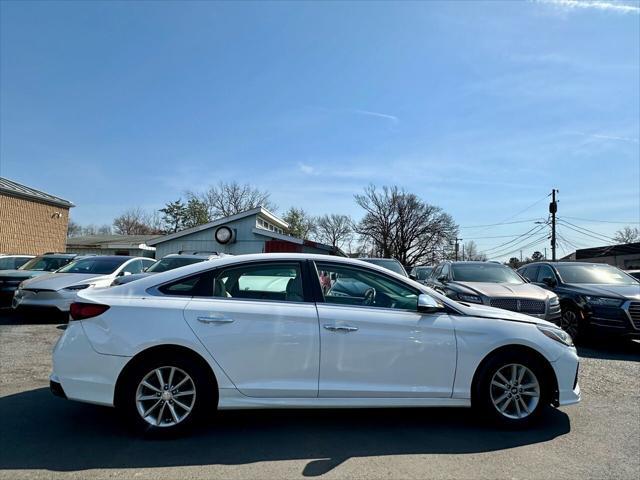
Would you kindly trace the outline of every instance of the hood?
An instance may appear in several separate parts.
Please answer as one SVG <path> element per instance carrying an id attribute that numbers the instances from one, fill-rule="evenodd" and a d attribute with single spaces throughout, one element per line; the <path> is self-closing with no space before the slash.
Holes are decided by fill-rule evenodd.
<path id="1" fill-rule="evenodd" d="M 538 286 L 526 283 L 520 284 L 514 284 L 487 282 L 451 282 L 452 285 L 460 285 L 473 292 L 482 295 L 493 298 L 506 297 L 514 297 L 541 300 L 545 300 L 555 294 Z"/>
<path id="2" fill-rule="evenodd" d="M 565 284 L 575 291 L 586 295 L 603 296 L 607 297 L 631 299 L 640 299 L 640 284 L 632 285 L 602 284 Z"/>
<path id="3" fill-rule="evenodd" d="M 545 326 L 556 327 L 556 325 L 551 322 L 534 317 L 519 313 L 483 305 L 475 304 L 462 304 L 458 303 L 465 315 L 484 318 L 488 318 L 500 320 L 513 321 L 536 324 Z"/>
<path id="4" fill-rule="evenodd" d="M 22 286 L 29 289 L 58 290 L 74 285 L 103 280 L 106 276 L 91 274 L 67 273 L 51 273 L 47 275 L 25 281 Z"/>
<path id="5" fill-rule="evenodd" d="M 42 275 L 50 274 L 52 273 L 48 271 L 32 270 L 24 270 L 19 269 L 15 270 L 4 270 L 0 271 L 0 280 L 7 278 L 19 278 L 26 279 L 31 278 Z"/>

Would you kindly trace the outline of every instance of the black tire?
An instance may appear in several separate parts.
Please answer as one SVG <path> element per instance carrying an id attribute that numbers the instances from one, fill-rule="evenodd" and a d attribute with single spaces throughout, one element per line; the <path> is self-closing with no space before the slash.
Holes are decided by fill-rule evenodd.
<path id="1" fill-rule="evenodd" d="M 534 355 L 526 352 L 504 351 L 496 354 L 491 357 L 482 365 L 473 388 L 472 400 L 474 409 L 480 413 L 481 417 L 490 423 L 509 428 L 521 428 L 536 422 L 549 407 L 552 388 L 540 359 Z M 524 367 L 531 373 L 533 377 L 525 373 L 521 383 L 516 382 L 512 385 L 508 384 L 509 389 L 504 389 L 491 384 L 494 379 L 502 384 L 501 378 L 497 377 L 497 372 L 510 371 L 512 365 Z M 537 397 L 529 396 L 537 389 L 529 387 L 523 390 L 519 388 L 530 384 L 534 380 L 538 382 L 537 401 L 534 406 L 532 400 Z M 527 409 L 531 410 L 526 416 L 515 418 L 514 417 Z M 502 394 L 507 395 L 503 400 L 494 405 L 494 400 L 499 400 Z M 504 375 L 508 381 L 512 381 L 508 375 Z M 497 408 L 505 408 L 504 414 Z M 524 404 L 526 408 L 520 406 Z"/>
<path id="2" fill-rule="evenodd" d="M 185 432 L 210 415 L 216 408 L 215 382 L 211 377 L 211 373 L 200 362 L 176 353 L 157 353 L 136 362 L 127 372 L 119 392 L 116 404 L 132 427 L 138 432 L 153 435 L 168 435 Z M 150 408 L 157 403 L 155 399 L 138 401 L 139 395 L 148 396 L 157 395 L 161 403 L 145 419 L 141 410 Z M 160 382 L 156 374 L 150 377 L 156 370 L 160 370 L 166 386 L 172 374 L 174 378 L 171 386 L 177 386 L 178 389 L 160 388 Z M 165 399 L 162 395 L 168 392 L 172 397 Z M 156 419 L 161 412 L 165 421 Z M 150 387 L 140 385 L 146 379 Z M 190 411 L 178 405 L 190 406 Z M 187 392 L 195 391 L 193 397 Z M 182 385 L 178 385 L 182 381 Z"/>
<path id="3" fill-rule="evenodd" d="M 585 327 L 582 321 L 583 317 L 581 312 L 576 306 L 567 305 L 562 308 L 561 317 L 557 322 L 558 326 L 570 335 L 575 343 L 585 339 Z"/>

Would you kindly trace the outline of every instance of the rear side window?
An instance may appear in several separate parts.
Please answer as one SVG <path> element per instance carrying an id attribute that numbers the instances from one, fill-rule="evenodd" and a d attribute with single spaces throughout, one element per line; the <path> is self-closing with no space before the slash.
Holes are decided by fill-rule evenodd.
<path id="1" fill-rule="evenodd" d="M 165 295 L 176 296 L 203 297 L 211 297 L 213 293 L 213 272 L 202 272 L 198 274 L 187 277 L 181 279 L 164 285 L 158 288 L 158 291 Z"/>
<path id="2" fill-rule="evenodd" d="M 540 267 L 537 265 L 535 266 L 531 266 L 527 267 L 521 271 L 520 270 L 521 275 L 522 275 L 530 281 L 532 282 L 536 282 L 537 280 L 537 273 Z"/>
<path id="3" fill-rule="evenodd" d="M 291 301 L 298 302 L 304 301 L 303 288 L 300 266 L 298 263 L 269 263 L 238 266 L 218 271 L 214 281 L 214 297 L 247 299 L 256 300 Z"/>
<path id="4" fill-rule="evenodd" d="M 551 278 L 555 280 L 555 276 L 553 271 L 550 267 L 546 265 L 539 266 L 539 270 L 537 274 L 537 281 L 538 283 L 542 283 L 544 278 Z"/>

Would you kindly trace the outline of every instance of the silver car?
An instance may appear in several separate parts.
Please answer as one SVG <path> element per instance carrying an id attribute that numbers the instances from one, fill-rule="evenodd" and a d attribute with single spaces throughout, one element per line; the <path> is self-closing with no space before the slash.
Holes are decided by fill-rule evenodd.
<path id="1" fill-rule="evenodd" d="M 437 266 L 426 281 L 427 285 L 453 299 L 464 303 L 475 304 L 483 304 L 498 308 L 517 312 L 554 322 L 560 318 L 561 313 L 559 299 L 555 293 L 530 283 L 509 267 L 501 264 L 490 262 L 456 262 L 446 261 Z"/>

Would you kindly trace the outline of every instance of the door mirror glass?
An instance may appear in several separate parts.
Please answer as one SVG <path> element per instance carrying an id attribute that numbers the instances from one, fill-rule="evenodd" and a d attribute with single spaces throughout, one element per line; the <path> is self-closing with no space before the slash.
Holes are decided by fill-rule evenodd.
<path id="1" fill-rule="evenodd" d="M 446 283 L 448 280 L 447 276 L 443 275 L 442 275 L 438 277 L 438 281 L 440 281 L 442 283 Z"/>
<path id="2" fill-rule="evenodd" d="M 433 313 L 438 312 L 444 310 L 444 306 L 436 301 L 434 298 L 429 295 L 425 294 L 420 294 L 418 297 L 418 306 L 417 308 L 419 312 L 426 313 Z"/>

